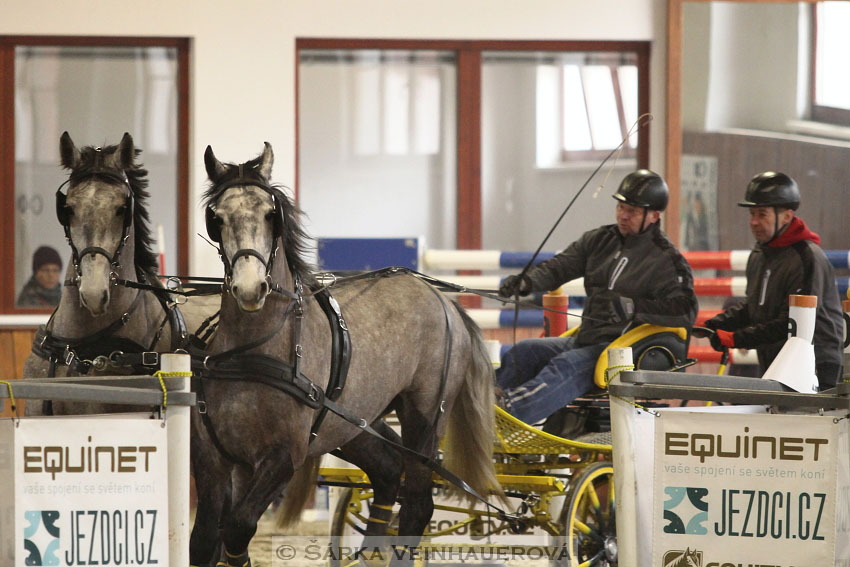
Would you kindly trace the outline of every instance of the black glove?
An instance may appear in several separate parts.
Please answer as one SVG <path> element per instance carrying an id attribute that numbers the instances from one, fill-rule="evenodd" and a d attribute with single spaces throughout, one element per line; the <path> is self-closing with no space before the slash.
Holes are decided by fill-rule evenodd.
<path id="1" fill-rule="evenodd" d="M 709 329 L 714 330 L 716 331 L 719 327 L 720 324 L 716 317 L 709 319 L 704 322 L 703 326 Z"/>
<path id="2" fill-rule="evenodd" d="M 521 275 L 511 275 L 505 278 L 501 283 L 499 287 L 499 295 L 506 298 L 513 297 L 517 295 L 522 296 L 526 296 L 530 294 L 532 290 L 532 283 L 530 277 L 526 274 Z"/>
<path id="3" fill-rule="evenodd" d="M 614 323 L 629 322 L 634 318 L 635 307 L 634 309 L 634 302 L 630 297 L 620 296 L 612 299 L 612 305 L 613 319 Z"/>
<path id="4" fill-rule="evenodd" d="M 711 346 L 715 351 L 722 352 L 727 348 L 723 345 L 721 343 L 717 333 L 713 332 L 708 336 Z M 708 323 L 708 321 L 705 322 Z"/>

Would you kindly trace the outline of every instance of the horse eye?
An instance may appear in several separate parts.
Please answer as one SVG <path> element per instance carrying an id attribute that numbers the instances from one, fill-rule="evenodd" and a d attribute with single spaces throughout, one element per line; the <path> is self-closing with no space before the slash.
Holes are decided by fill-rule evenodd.
<path id="1" fill-rule="evenodd" d="M 224 224 L 223 220 L 220 216 L 216 215 L 214 217 L 213 215 L 213 220 L 214 224 L 220 227 Z"/>
<path id="2" fill-rule="evenodd" d="M 74 212 L 72 207 L 67 205 L 64 207 L 64 211 L 67 217 L 69 217 L 74 216 Z"/>
<path id="3" fill-rule="evenodd" d="M 116 211 L 116 216 L 117 216 L 121 217 L 125 215 L 126 211 L 126 206 L 120 206 Z"/>
<path id="4" fill-rule="evenodd" d="M 275 211 L 270 211 L 265 215 L 265 219 L 269 221 L 274 221 Z"/>

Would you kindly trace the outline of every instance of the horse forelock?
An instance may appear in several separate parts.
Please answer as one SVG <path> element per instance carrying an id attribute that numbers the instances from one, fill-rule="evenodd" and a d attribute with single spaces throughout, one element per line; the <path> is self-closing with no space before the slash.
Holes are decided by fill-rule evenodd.
<path id="1" fill-rule="evenodd" d="M 134 160 L 130 167 L 123 169 L 107 165 L 108 158 L 118 150 L 118 145 L 110 145 L 98 149 L 92 146 L 83 147 L 80 151 L 80 162 L 70 171 L 71 189 L 83 180 L 94 178 L 114 183 L 114 179 L 126 176 L 134 201 L 133 214 L 135 255 L 133 264 L 139 269 L 150 274 L 156 274 L 158 269 L 158 254 L 154 250 L 155 243 L 150 226 L 150 217 L 147 205 L 150 194 L 147 190 L 148 184 L 148 172 L 141 163 L 136 163 L 135 158 L 143 152 L 139 148 L 134 148 Z"/>
<path id="2" fill-rule="evenodd" d="M 283 219 L 280 235 L 284 245 L 284 252 L 290 271 L 300 279 L 308 287 L 315 284 L 314 267 L 306 260 L 311 238 L 302 225 L 302 212 L 287 194 L 283 185 L 271 183 L 259 172 L 261 156 L 242 164 L 240 178 L 240 166 L 232 163 L 224 164 L 227 171 L 211 183 L 203 195 L 203 205 L 214 207 L 228 188 L 236 186 L 231 184 L 238 181 L 241 186 L 256 186 L 274 196 L 280 205 Z"/>

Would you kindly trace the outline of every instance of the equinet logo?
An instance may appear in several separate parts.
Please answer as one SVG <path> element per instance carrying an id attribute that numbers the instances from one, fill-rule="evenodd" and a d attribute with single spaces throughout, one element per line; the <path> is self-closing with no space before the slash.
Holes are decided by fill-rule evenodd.
<path id="1" fill-rule="evenodd" d="M 703 552 L 686 548 L 686 550 L 669 550 L 664 554 L 662 562 L 662 567 L 703 567 Z"/>

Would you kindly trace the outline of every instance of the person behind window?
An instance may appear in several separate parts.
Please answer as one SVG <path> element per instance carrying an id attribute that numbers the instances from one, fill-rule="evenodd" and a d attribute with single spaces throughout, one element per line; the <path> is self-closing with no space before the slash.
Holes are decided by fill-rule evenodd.
<path id="1" fill-rule="evenodd" d="M 528 423 L 540 421 L 593 388 L 596 359 L 609 343 L 634 326 L 645 323 L 691 329 L 698 311 L 690 266 L 659 226 L 661 212 L 666 208 L 669 197 L 667 186 L 661 175 L 642 168 L 629 174 L 622 181 L 616 194 L 616 223 L 588 231 L 558 255 L 534 267 L 523 276 L 513 275 L 505 278 L 499 290 L 500 296 L 509 297 L 554 289 L 565 283 L 583 276 L 587 298 L 583 313 L 585 318 L 575 336 L 523 340 L 505 353 L 496 380 L 503 393 L 500 401 L 511 414 Z"/>
<path id="2" fill-rule="evenodd" d="M 17 307 L 50 307 L 58 305 L 61 294 L 60 280 L 62 267 L 62 260 L 59 254 L 54 248 L 47 246 L 40 246 L 33 255 L 32 262 L 33 275 L 22 289 L 17 299 Z"/>
<path id="3" fill-rule="evenodd" d="M 842 375 L 843 355 L 843 317 L 833 269 L 823 250 L 819 247 L 820 239 L 795 213 L 801 202 L 799 189 L 794 179 L 783 173 L 768 171 L 754 176 L 746 188 L 745 199 L 737 204 L 749 209 L 749 227 L 756 241 L 746 267 L 747 285 L 745 302 L 706 321 L 705 326 L 717 331 L 711 338 L 713 348 L 756 348 L 761 373 L 769 367 L 784 345 L 788 335 L 789 295 L 815 295 L 818 299 L 815 330 L 813 339 L 818 381 L 821 390 L 833 387 Z"/>

